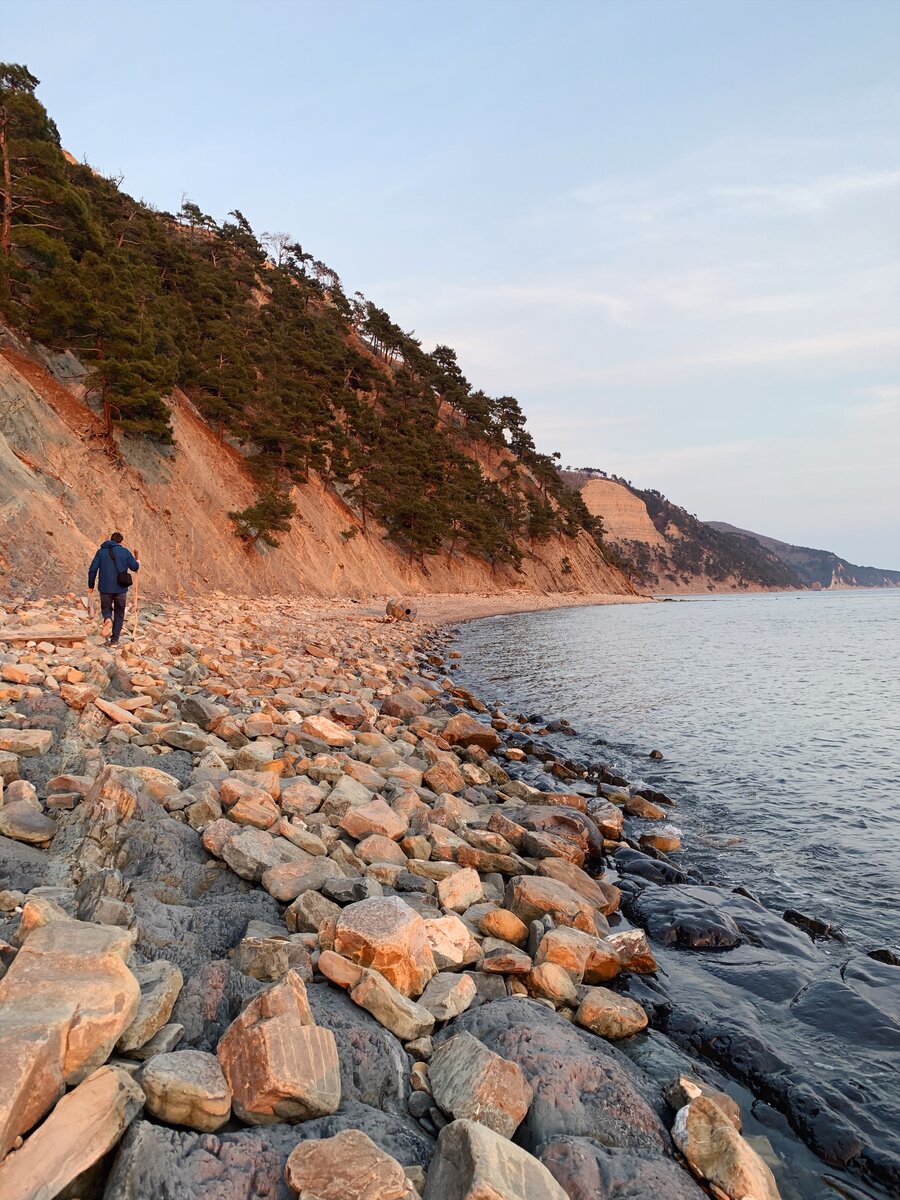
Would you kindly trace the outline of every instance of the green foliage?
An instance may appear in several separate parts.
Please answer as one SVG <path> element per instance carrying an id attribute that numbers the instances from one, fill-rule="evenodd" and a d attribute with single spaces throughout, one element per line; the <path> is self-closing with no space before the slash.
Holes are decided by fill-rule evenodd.
<path id="1" fill-rule="evenodd" d="M 251 547 L 258 541 L 262 541 L 265 545 L 275 548 L 280 544 L 274 533 L 284 533 L 290 530 L 292 519 L 296 511 L 296 505 L 288 496 L 270 488 L 261 492 L 255 504 L 237 512 L 231 512 L 227 515 L 234 522 L 237 535 Z"/>
<path id="2" fill-rule="evenodd" d="M 160 213 L 123 193 L 115 182 L 65 158 L 55 126 L 33 93 L 38 81 L 22 66 L 0 63 L 0 129 L 12 180 L 0 194 L 6 239 L 0 239 L 0 306 L 9 320 L 49 347 L 71 349 L 89 365 L 88 394 L 102 410 L 107 428 L 166 442 L 172 439 L 166 396 L 179 387 L 193 401 L 220 437 L 241 443 L 260 490 L 259 503 L 232 517 L 241 536 L 254 543 L 288 528 L 286 492 L 315 473 L 351 504 L 363 528 L 371 518 L 424 567 L 427 556 L 464 550 L 494 564 L 521 564 L 520 540 L 600 532 L 578 496 L 563 485 L 553 458 L 538 454 L 516 399 L 473 390 L 448 345 L 425 353 L 419 340 L 358 292 L 348 299 L 338 275 L 285 233 L 257 235 L 237 207 L 220 223 L 186 195 L 177 214 Z"/>

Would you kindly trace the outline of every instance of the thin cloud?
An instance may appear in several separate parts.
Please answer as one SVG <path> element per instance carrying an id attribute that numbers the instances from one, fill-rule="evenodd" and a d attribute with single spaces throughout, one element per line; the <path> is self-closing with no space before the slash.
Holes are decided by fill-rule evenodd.
<path id="1" fill-rule="evenodd" d="M 715 187 L 709 194 L 714 197 L 737 202 L 742 206 L 758 211 L 777 213 L 804 214 L 821 212 L 848 198 L 875 192 L 895 190 L 900 186 L 900 169 L 875 171 L 863 170 L 821 176 L 806 182 L 792 182 Z"/>

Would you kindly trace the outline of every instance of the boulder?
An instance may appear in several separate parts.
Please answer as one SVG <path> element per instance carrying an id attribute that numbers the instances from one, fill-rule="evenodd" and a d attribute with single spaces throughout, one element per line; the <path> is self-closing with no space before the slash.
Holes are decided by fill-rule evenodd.
<path id="1" fill-rule="evenodd" d="M 575 1016 L 577 1022 L 594 1033 L 610 1040 L 615 1040 L 631 1036 L 646 1028 L 648 1020 L 645 1010 L 635 1001 L 603 987 L 587 988 Z"/>
<path id="2" fill-rule="evenodd" d="M 313 1196 L 318 1200 L 417 1200 L 418 1195 L 397 1160 L 384 1152 L 361 1130 L 345 1130 L 329 1138 L 303 1141 L 290 1153 L 285 1170 L 285 1179 L 289 1186 L 301 1196 Z"/>
<path id="3" fill-rule="evenodd" d="M 582 982 L 597 983 L 614 977 L 619 972 L 621 964 L 617 953 L 602 940 L 571 927 L 561 927 L 548 931 L 541 940 L 535 958 L 537 964 L 554 963 L 564 968 L 576 985 Z"/>
<path id="4" fill-rule="evenodd" d="M 455 1120 L 441 1130 L 435 1155 L 428 1173 L 423 1200 L 526 1200 L 567 1200 L 566 1194 L 547 1169 L 536 1158 L 482 1124 L 467 1120 Z"/>
<path id="5" fill-rule="evenodd" d="M 0 732 L 0 751 L 7 751 L 22 757 L 40 756 L 48 752 L 53 742 L 53 732 L 49 730 L 35 729 L 18 729 L 2 728 Z"/>
<path id="6" fill-rule="evenodd" d="M 106 1060 L 119 1037 L 130 1024 L 139 1006 L 140 987 L 124 961 L 132 946 L 132 936 L 121 928 L 60 920 L 31 931 L 0 983 L 0 1058 L 4 1066 L 4 1086 L 0 1091 L 0 1155 L 6 1153 L 18 1135 L 24 1133 L 52 1106 L 65 1085 L 79 1082 Z"/>
<path id="7" fill-rule="evenodd" d="M 73 1090 L 61 1099 L 45 1122 L 27 1140 L 22 1147 L 11 1154 L 0 1164 L 0 1194 L 6 1200 L 35 1200 L 42 1197 L 55 1197 L 104 1156 L 117 1142 L 143 1105 L 144 1097 L 142 1090 L 123 1069 L 104 1065 L 91 1074 Z"/>
<path id="8" fill-rule="evenodd" d="M 434 1051 L 429 1064 L 429 1081 L 435 1101 L 451 1118 L 478 1121 L 504 1137 L 511 1138 L 527 1112 L 533 1097 L 532 1089 L 520 1067 L 491 1051 L 469 1033 L 461 1032 L 441 1043 Z"/>
<path id="9" fill-rule="evenodd" d="M 464 713 L 460 713 L 450 717 L 441 732 L 441 736 L 449 745 L 460 745 L 464 747 L 479 746 L 489 753 L 497 749 L 500 745 L 500 738 L 498 732 Z"/>
<path id="10" fill-rule="evenodd" d="M 399 692 L 387 697 L 382 701 L 381 708 L 382 715 L 397 718 L 404 721 L 408 721 L 415 717 L 424 715 L 427 711 L 426 705 L 405 692 Z"/>
<path id="11" fill-rule="evenodd" d="M 219 1043 L 217 1054 L 232 1093 L 235 1113 L 249 1124 L 303 1121 L 336 1111 L 340 1103 L 340 1077 L 337 1050 L 333 1032 L 315 1026 L 302 979 L 292 970 L 285 978 L 254 998 L 231 1025 Z"/>
<path id="12" fill-rule="evenodd" d="M 440 972 L 430 980 L 418 1002 L 431 1012 L 437 1021 L 447 1021 L 463 1012 L 471 1005 L 477 993 L 476 983 L 470 974 L 458 974 L 447 972 Z"/>
<path id="13" fill-rule="evenodd" d="M 433 1141 L 414 1120 L 394 1114 L 386 1114 L 364 1104 L 347 1101 L 337 1113 L 296 1125 L 278 1124 L 210 1134 L 166 1128 L 140 1119 L 133 1122 L 116 1155 L 104 1193 L 104 1200 L 146 1200 L 167 1198 L 182 1200 L 293 1200 L 294 1195 L 283 1179 L 288 1156 L 302 1140 L 329 1138 L 345 1129 L 361 1129 L 379 1148 L 405 1166 L 424 1168 L 433 1154 Z"/>
<path id="14" fill-rule="evenodd" d="M 457 914 L 448 914 L 444 917 L 425 918 L 426 934 L 437 968 L 443 971 L 475 963 L 481 956 L 480 946 L 463 920 Z"/>
<path id="15" fill-rule="evenodd" d="M 227 1122 L 231 1113 L 231 1092 L 218 1060 L 213 1054 L 195 1050 L 182 1050 L 169 1053 L 158 1054 L 147 1061 L 140 1078 L 148 1112 L 165 1123 L 180 1125 L 203 1132 L 214 1132 Z"/>
<path id="16" fill-rule="evenodd" d="M 526 924 L 549 914 L 557 924 L 574 927 L 596 936 L 597 930 L 594 918 L 594 908 L 576 892 L 566 884 L 547 877 L 535 876 L 515 876 L 508 882 L 504 905 Z"/>
<path id="17" fill-rule="evenodd" d="M 501 908 L 490 910 L 480 918 L 478 924 L 480 930 L 484 935 L 502 940 L 518 946 L 524 945 L 528 936 L 528 927 L 513 913 L 506 909 Z"/>
<path id="18" fill-rule="evenodd" d="M 56 822 L 26 800 L 15 800 L 0 806 L 0 835 L 31 845 L 46 846 L 57 832 Z"/>
<path id="19" fill-rule="evenodd" d="M 141 990 L 139 1007 L 132 1022 L 118 1040 L 116 1047 L 122 1054 L 138 1049 L 147 1043 L 168 1021 L 183 984 L 183 975 L 178 967 L 162 958 L 143 966 L 137 967 L 134 972 Z"/>
<path id="20" fill-rule="evenodd" d="M 555 879 L 568 885 L 590 904 L 606 917 L 618 909 L 621 892 L 619 888 L 614 885 L 602 882 L 593 878 L 586 872 L 573 864 L 560 859 L 544 859 L 538 865 L 538 874 Z"/>
<path id="21" fill-rule="evenodd" d="M 349 905 L 341 911 L 335 927 L 334 944 L 335 951 L 361 966 L 373 968 L 406 997 L 418 996 L 437 970 L 423 918 L 397 897 L 368 899 Z"/>
<path id="22" fill-rule="evenodd" d="M 437 895 L 442 908 L 460 913 L 483 900 L 483 888 L 481 878 L 476 870 L 463 867 L 437 882 Z"/>
<path id="23" fill-rule="evenodd" d="M 400 992 L 389 983 L 385 977 L 376 971 L 363 968 L 360 981 L 351 987 L 350 996 L 353 1001 L 372 1015 L 377 1021 L 403 1041 L 408 1041 L 430 1035 L 434 1029 L 435 1019 L 429 1010 Z"/>
<path id="24" fill-rule="evenodd" d="M 652 939 L 660 944 L 695 950 L 719 950 L 738 946 L 743 940 L 741 930 L 735 920 L 717 904 L 718 890 L 714 888 L 683 886 L 647 887 L 632 901 L 632 909 Z"/>
<path id="25" fill-rule="evenodd" d="M 337 748 L 354 746 L 356 737 L 343 726 L 320 714 L 304 718 L 301 728 L 304 733 L 325 742 L 328 746 Z"/>
<path id="26" fill-rule="evenodd" d="M 729 1200 L 780 1200 L 777 1185 L 768 1166 L 736 1130 L 731 1120 L 710 1097 L 700 1095 L 677 1113 L 672 1132 L 674 1142 L 697 1177 L 709 1184 L 716 1194 Z"/>
<path id="27" fill-rule="evenodd" d="M 372 834 L 376 834 L 397 841 L 404 836 L 408 828 L 408 820 L 395 812 L 381 797 L 376 797 L 368 803 L 349 807 L 341 819 L 340 825 L 342 829 L 355 839 L 360 840 Z"/>

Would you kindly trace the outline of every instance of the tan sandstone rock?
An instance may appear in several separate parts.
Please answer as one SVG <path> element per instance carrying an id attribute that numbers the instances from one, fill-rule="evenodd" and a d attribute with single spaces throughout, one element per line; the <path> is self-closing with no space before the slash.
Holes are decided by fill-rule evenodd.
<path id="1" fill-rule="evenodd" d="M 287 1185 L 302 1197 L 313 1197 L 317 1200 L 417 1200 L 417 1193 L 398 1162 L 379 1148 L 366 1134 L 358 1130 L 345 1130 L 332 1137 L 300 1142 L 290 1154 L 284 1171 Z"/>
<path id="2" fill-rule="evenodd" d="M 647 1014 L 639 1004 L 629 998 L 602 987 L 588 988 L 575 1016 L 577 1022 L 597 1034 L 611 1041 L 631 1036 L 645 1028 L 648 1023 Z"/>
<path id="3" fill-rule="evenodd" d="M 61 1100 L 46 1121 L 27 1140 L 22 1147 L 9 1155 L 0 1165 L 0 1195 L 5 1200 L 40 1200 L 56 1196 L 111 1149 L 143 1106 L 144 1096 L 142 1090 L 123 1069 L 105 1065 L 94 1072 Z"/>
<path id="4" fill-rule="evenodd" d="M 549 1200 L 567 1200 L 566 1194 L 547 1169 L 534 1157 L 484 1125 L 471 1120 L 456 1120 L 441 1129 L 435 1155 L 429 1168 L 423 1200 Z"/>
<path id="5" fill-rule="evenodd" d="M 732 1200 L 779 1200 L 778 1188 L 768 1166 L 736 1130 L 731 1120 L 709 1096 L 699 1096 L 677 1113 L 672 1131 L 673 1140 L 695 1175 L 710 1185 L 716 1195 Z"/>
<path id="6" fill-rule="evenodd" d="M 229 1119 L 231 1112 L 231 1092 L 216 1055 L 200 1051 L 188 1049 L 155 1055 L 147 1062 L 140 1077 L 148 1111 L 165 1123 L 181 1125 L 203 1132 L 215 1132 Z"/>
<path id="7" fill-rule="evenodd" d="M 121 928 L 71 921 L 58 921 L 43 926 L 31 932 L 0 983 L 0 1059 L 3 1063 L 4 1086 L 0 1090 L 0 1154 L 5 1153 L 18 1135 L 25 1132 L 57 1099 L 64 1083 L 77 1083 L 104 1062 L 137 1011 L 140 995 L 139 983 L 124 963 L 132 943 L 132 935 Z"/>
<path id="8" fill-rule="evenodd" d="M 315 1026 L 302 979 L 294 970 L 281 981 L 253 998 L 227 1030 L 218 1045 L 217 1054 L 232 1094 L 235 1113 L 250 1125 L 300 1121 L 335 1113 L 340 1103 L 341 1088 L 336 1044 L 332 1031 Z"/>
<path id="9" fill-rule="evenodd" d="M 418 996 L 437 970 L 428 937 L 425 922 L 421 916 L 397 897 L 369 899 L 350 904 L 341 911 L 336 923 L 334 939 L 334 950 L 358 965 L 375 969 L 402 994 L 409 997 Z"/>

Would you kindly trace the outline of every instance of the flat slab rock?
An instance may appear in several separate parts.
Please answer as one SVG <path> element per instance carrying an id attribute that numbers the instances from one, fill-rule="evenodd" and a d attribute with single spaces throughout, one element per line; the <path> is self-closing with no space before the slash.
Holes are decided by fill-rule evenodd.
<path id="1" fill-rule="evenodd" d="M 244 1200 L 297 1200 L 284 1178 L 286 1161 L 296 1146 L 302 1140 L 328 1138 L 350 1129 L 361 1130 L 382 1150 L 403 1165 L 427 1168 L 434 1151 L 434 1141 L 411 1119 L 385 1114 L 369 1106 L 350 1102 L 333 1115 L 295 1125 L 278 1124 L 216 1135 L 179 1131 L 136 1120 L 120 1144 L 102 1200 Z"/>

